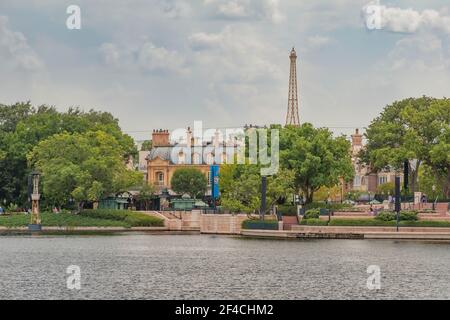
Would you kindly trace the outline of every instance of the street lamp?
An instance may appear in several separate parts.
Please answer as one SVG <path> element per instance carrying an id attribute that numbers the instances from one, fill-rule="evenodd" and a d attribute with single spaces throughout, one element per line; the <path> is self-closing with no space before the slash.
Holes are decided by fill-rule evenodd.
<path id="1" fill-rule="evenodd" d="M 29 183 L 30 195 L 32 205 L 31 220 L 30 224 L 28 226 L 29 231 L 39 231 L 42 229 L 41 222 L 39 206 L 40 195 L 39 192 L 39 187 L 40 173 L 34 170 L 30 175 L 29 179 Z"/>
<path id="2" fill-rule="evenodd" d="M 435 195 L 436 187 L 434 184 L 432 187 L 433 195 L 432 209 L 434 212 L 435 208 L 435 200 L 436 196 Z"/>

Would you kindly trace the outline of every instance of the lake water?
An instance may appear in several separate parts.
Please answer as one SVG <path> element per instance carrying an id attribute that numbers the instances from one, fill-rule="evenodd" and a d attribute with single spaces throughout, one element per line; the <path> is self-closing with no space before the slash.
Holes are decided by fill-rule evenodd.
<path id="1" fill-rule="evenodd" d="M 234 237 L 199 235 L 174 235 L 123 234 L 104 236 L 0 236 L 0 299 L 364 299 L 368 298 L 381 299 L 450 299 L 450 243 L 352 240 L 257 240 Z M 78 265 L 81 271 L 81 290 L 68 290 L 66 283 L 67 275 L 66 270 L 69 265 Z M 381 272 L 381 289 L 373 291 L 367 289 L 367 268 L 371 265 L 379 265 Z"/>

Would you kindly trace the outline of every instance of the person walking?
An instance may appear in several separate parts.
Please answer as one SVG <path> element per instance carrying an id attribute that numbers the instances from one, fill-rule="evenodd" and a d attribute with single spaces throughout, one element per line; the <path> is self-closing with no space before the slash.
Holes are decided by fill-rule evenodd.
<path id="1" fill-rule="evenodd" d="M 0 215 L 3 215 L 5 213 L 3 208 L 2 207 L 1 205 L 0 208 Z"/>

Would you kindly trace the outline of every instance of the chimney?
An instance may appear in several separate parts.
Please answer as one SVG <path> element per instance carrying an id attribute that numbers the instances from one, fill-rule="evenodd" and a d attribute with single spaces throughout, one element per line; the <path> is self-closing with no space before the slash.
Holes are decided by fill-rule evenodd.
<path id="1" fill-rule="evenodd" d="M 186 133 L 186 146 L 188 147 L 192 147 L 195 143 L 195 141 L 193 136 L 192 131 L 190 127 L 188 127 Z"/>
<path id="2" fill-rule="evenodd" d="M 220 145 L 221 140 L 220 137 L 220 132 L 216 129 L 215 133 L 214 134 L 213 142 L 214 148 L 218 148 Z"/>
<path id="3" fill-rule="evenodd" d="M 164 130 L 161 129 L 157 130 L 153 130 L 152 137 L 152 147 L 163 147 L 170 146 L 169 139 L 169 132 L 168 130 Z"/>
<path id="4" fill-rule="evenodd" d="M 355 133 L 352 135 L 351 136 L 352 142 L 352 146 L 362 146 L 362 138 L 363 136 L 359 133 L 359 129 L 356 129 Z"/>

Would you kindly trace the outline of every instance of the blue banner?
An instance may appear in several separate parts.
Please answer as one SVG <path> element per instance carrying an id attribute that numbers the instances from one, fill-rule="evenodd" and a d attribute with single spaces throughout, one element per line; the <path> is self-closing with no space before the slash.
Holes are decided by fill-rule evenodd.
<path id="1" fill-rule="evenodd" d="M 217 165 L 211 165 L 210 169 L 211 173 L 211 194 L 213 199 L 215 199 L 219 198 L 220 194 L 219 189 L 219 166 Z"/>

